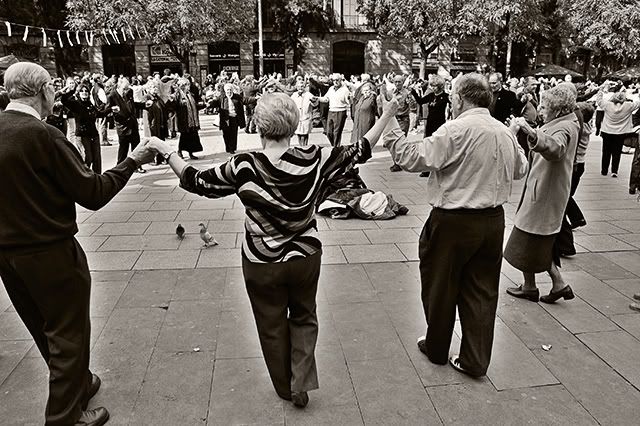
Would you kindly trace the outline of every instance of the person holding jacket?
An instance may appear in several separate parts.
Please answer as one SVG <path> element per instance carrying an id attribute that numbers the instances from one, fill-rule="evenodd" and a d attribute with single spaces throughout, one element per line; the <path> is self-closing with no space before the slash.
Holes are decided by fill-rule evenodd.
<path id="1" fill-rule="evenodd" d="M 75 130 L 75 136 L 79 139 L 82 146 L 84 148 L 85 164 L 89 167 L 96 173 L 100 174 L 102 170 L 101 163 L 101 152 L 100 137 L 96 125 L 96 120 L 106 118 L 111 112 L 111 108 L 105 105 L 104 108 L 98 108 L 95 104 L 91 102 L 91 88 L 87 85 L 81 83 L 77 88 L 74 94 L 73 86 L 68 86 L 62 91 L 61 96 L 62 104 L 74 114 L 76 123 Z"/>
<path id="2" fill-rule="evenodd" d="M 514 227 L 504 250 L 504 257 L 513 266 L 524 273 L 524 285 L 508 288 L 507 293 L 514 297 L 526 299 L 535 302 L 553 303 L 561 298 L 568 300 L 575 298 L 570 286 L 566 284 L 559 270 L 560 265 L 560 251 L 557 240 L 571 191 L 571 181 L 575 155 L 580 136 L 580 120 L 576 113 L 576 90 L 570 83 L 562 83 L 557 86 L 544 92 L 541 99 L 540 110 L 545 124 L 534 130 L 522 116 L 512 120 L 510 128 L 516 135 L 520 130 L 527 134 L 530 151 L 530 167 L 515 218 Z M 549 294 L 541 297 L 535 281 L 535 274 L 546 271 L 552 279 L 552 288 Z"/>

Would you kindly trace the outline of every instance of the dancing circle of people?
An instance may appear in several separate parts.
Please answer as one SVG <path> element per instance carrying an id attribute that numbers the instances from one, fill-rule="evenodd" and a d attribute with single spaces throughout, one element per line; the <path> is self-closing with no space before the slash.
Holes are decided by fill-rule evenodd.
<path id="1" fill-rule="evenodd" d="M 585 156 L 593 129 L 603 138 L 601 175 L 617 178 L 625 140 L 636 136 L 628 193 L 640 190 L 640 157 L 637 141 L 640 102 L 637 85 L 627 88 L 617 82 L 574 84 L 570 81 L 529 78 L 503 80 L 502 75 L 460 74 L 452 79 L 435 74 L 425 80 L 394 73 L 373 77 L 365 73 L 348 81 L 341 75 L 247 76 L 241 80 L 236 73 L 208 76 L 202 87 L 189 75 L 174 75 L 168 70 L 145 79 L 90 74 L 65 80 L 54 79 L 38 64 L 20 62 L 7 68 L 0 97 L 0 176 L 6 185 L 0 196 L 0 277 L 13 304 L 49 368 L 49 394 L 45 416 L 46 424 L 104 424 L 110 416 L 105 407 L 88 410 L 89 400 L 99 391 L 101 380 L 89 370 L 89 299 L 91 279 L 85 253 L 74 236 L 77 232 L 75 203 L 93 211 L 104 207 L 145 164 L 168 165 L 184 190 L 210 199 L 236 195 L 245 207 L 245 237 L 242 244 L 242 269 L 267 369 L 277 395 L 303 409 L 309 402 L 309 392 L 319 387 L 315 351 L 318 329 L 316 296 L 323 252 L 315 218 L 317 197 L 324 183 L 368 161 L 379 141 L 391 156 L 390 170 L 420 173 L 432 209 L 418 239 L 421 294 L 427 329 L 416 345 L 433 364 L 450 364 L 455 370 L 476 378 L 485 375 L 490 364 L 502 258 L 523 273 L 523 284 L 505 290 L 511 296 L 532 302 L 554 303 L 576 297 L 560 271 L 562 258 L 576 254 L 572 231 L 587 223 L 574 197 L 585 168 Z M 202 171 L 188 162 L 203 150 L 200 138 L 201 114 L 216 114 L 229 159 Z M 504 246 L 505 210 L 515 180 L 525 180 L 510 236 Z M 117 165 L 102 172 L 101 146 L 110 144 L 107 129 L 112 121 L 118 137 Z M 238 130 L 259 135 L 263 150 L 238 152 Z M 457 309 L 462 326 L 460 353 L 449 355 Z M 309 143 L 309 135 L 319 121 L 330 147 Z M 535 273 L 548 272 L 553 283 L 548 294 L 540 295 Z M 347 117 L 354 121 L 349 144 L 341 143 Z M 179 135 L 177 150 L 169 141 Z"/>

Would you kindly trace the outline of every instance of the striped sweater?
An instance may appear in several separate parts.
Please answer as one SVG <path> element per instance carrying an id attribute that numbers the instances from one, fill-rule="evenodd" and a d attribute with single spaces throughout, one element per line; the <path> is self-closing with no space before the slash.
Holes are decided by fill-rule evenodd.
<path id="1" fill-rule="evenodd" d="M 219 198 L 236 193 L 246 208 L 245 235 L 242 248 L 243 256 L 253 263 L 275 263 L 312 255 L 321 250 L 321 243 L 318 238 L 315 206 L 320 188 L 325 181 L 352 168 L 355 164 L 363 162 L 371 156 L 369 143 L 363 138 L 358 144 L 332 148 L 310 145 L 306 147 L 291 147 L 274 163 L 261 152 L 251 152 L 235 155 L 226 162 L 207 170 L 200 171 L 190 166 L 185 169 L 180 184 L 185 190 L 210 198 Z"/>

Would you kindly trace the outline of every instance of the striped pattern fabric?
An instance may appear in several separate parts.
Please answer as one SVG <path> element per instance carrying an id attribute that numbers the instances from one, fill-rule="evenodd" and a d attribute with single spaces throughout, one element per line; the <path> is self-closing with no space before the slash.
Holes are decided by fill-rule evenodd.
<path id="1" fill-rule="evenodd" d="M 188 191 L 210 198 L 218 198 L 236 193 L 246 208 L 245 231 L 242 253 L 252 263 L 276 263 L 313 255 L 321 250 L 321 243 L 318 238 L 315 211 L 316 198 L 324 181 L 349 170 L 358 162 L 363 162 L 371 156 L 368 142 L 363 139 L 356 144 L 333 148 L 310 145 L 306 147 L 291 147 L 274 163 L 261 152 L 242 153 L 234 156 L 224 163 L 207 170 L 200 171 L 190 166 L 185 169 L 181 179 L 181 187 Z"/>

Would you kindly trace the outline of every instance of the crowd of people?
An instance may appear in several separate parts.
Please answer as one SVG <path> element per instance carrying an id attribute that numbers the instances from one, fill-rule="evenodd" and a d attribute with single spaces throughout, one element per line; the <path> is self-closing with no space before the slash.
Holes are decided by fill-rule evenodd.
<path id="1" fill-rule="evenodd" d="M 584 171 L 584 161 L 593 127 L 603 136 L 602 175 L 617 177 L 622 145 L 635 134 L 633 121 L 640 106 L 636 86 L 625 88 L 615 83 L 573 85 L 571 81 L 529 78 L 504 80 L 500 74 L 433 75 L 425 80 L 399 74 L 358 77 L 299 75 L 284 79 L 277 75 L 259 78 L 222 74 L 200 86 L 188 75 L 153 75 L 146 79 L 88 74 L 63 81 L 52 79 L 45 69 L 33 63 L 17 63 L 6 71 L 0 118 L 0 177 L 7 185 L 0 198 L 0 275 L 12 302 L 50 368 L 49 398 L 45 415 L 47 424 L 104 424 L 110 416 L 105 408 L 87 409 L 89 401 L 98 391 L 101 380 L 89 370 L 89 297 L 91 282 L 86 256 L 76 240 L 75 203 L 96 211 L 110 201 L 145 163 L 168 164 L 184 190 L 212 199 L 236 194 L 245 207 L 245 234 L 242 246 L 242 268 L 266 365 L 277 395 L 299 407 L 308 405 L 308 392 L 318 387 L 315 351 L 318 329 L 316 298 L 322 252 L 315 216 L 316 199 L 323 183 L 369 160 L 378 141 L 390 152 L 392 171 L 404 170 L 425 176 L 427 201 L 433 207 L 418 240 L 422 300 L 426 321 L 426 334 L 418 339 L 417 347 L 435 364 L 446 364 L 475 378 L 486 374 L 491 358 L 502 256 L 523 274 L 523 284 L 506 290 L 513 297 L 535 302 L 551 303 L 576 297 L 560 272 L 561 258 L 575 254 L 572 230 L 587 223 L 573 196 Z M 217 113 L 229 160 L 201 171 L 187 162 L 183 152 L 193 159 L 200 150 L 200 113 Z M 119 144 L 117 165 L 102 173 L 100 145 L 109 143 L 105 130 L 109 119 L 114 121 Z M 509 201 L 514 180 L 525 179 L 511 234 L 503 251 L 505 221 L 503 205 Z M 238 130 L 259 134 L 263 150 L 238 152 Z M 321 123 L 330 147 L 308 143 L 315 120 Z M 457 309 L 462 331 L 460 353 L 449 356 Z M 636 148 L 628 192 L 640 190 L 640 162 Z M 547 271 L 553 283 L 548 294 L 541 296 L 534 276 Z M 354 120 L 350 144 L 341 143 L 347 118 Z M 177 150 L 166 140 L 180 134 Z M 410 138 L 410 132 L 418 133 L 423 121 L 422 137 Z M 296 134 L 298 147 L 290 142 Z"/>

